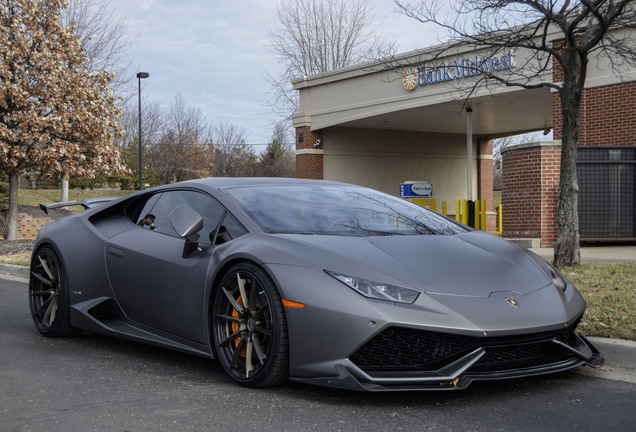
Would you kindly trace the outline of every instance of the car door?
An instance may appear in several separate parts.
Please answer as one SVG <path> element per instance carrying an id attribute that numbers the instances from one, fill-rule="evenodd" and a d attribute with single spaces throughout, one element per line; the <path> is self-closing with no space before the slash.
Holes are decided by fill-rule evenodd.
<path id="1" fill-rule="evenodd" d="M 207 343 L 206 284 L 213 247 L 209 234 L 214 233 L 225 210 L 216 200 L 205 194 L 190 190 L 164 191 L 159 198 L 149 199 L 148 203 L 139 216 L 140 221 L 150 214 L 154 219 L 154 226 L 142 225 L 111 238 L 106 246 L 106 259 L 111 286 L 120 305 L 129 319 L 203 344 Z M 185 240 L 176 233 L 169 220 L 170 213 L 180 205 L 186 203 L 203 217 L 203 227 L 200 232 L 199 246 L 200 251 L 188 257 L 183 256 Z"/>

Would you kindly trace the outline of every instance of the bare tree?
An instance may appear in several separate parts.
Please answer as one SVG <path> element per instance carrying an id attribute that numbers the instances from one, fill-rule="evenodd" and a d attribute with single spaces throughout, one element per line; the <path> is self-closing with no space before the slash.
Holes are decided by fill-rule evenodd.
<path id="1" fill-rule="evenodd" d="M 114 93 L 119 97 L 127 99 L 131 96 L 130 90 L 125 88 L 135 76 L 132 72 L 133 64 L 127 53 L 135 39 L 130 37 L 126 20 L 118 17 L 113 6 L 102 0 L 68 0 L 67 8 L 62 14 L 62 24 L 66 27 L 71 27 L 73 32 L 80 38 L 81 46 L 86 55 L 85 67 L 91 72 L 108 71 L 115 75 L 111 83 Z"/>
<path id="2" fill-rule="evenodd" d="M 294 140 L 290 138 L 291 131 L 289 130 L 285 121 L 280 121 L 274 125 L 272 133 L 272 142 L 286 143 Z"/>
<path id="3" fill-rule="evenodd" d="M 113 77 L 109 86 L 119 98 L 127 99 L 131 94 L 126 92 L 126 84 L 134 77 L 130 72 L 132 62 L 125 56 L 133 41 L 128 36 L 126 21 L 116 17 L 114 7 L 102 1 L 92 0 L 69 0 L 66 9 L 61 10 L 61 23 L 79 37 L 81 49 L 84 53 L 82 66 L 90 73 L 105 71 L 111 73 Z M 68 173 L 62 173 L 61 201 L 67 201 L 69 182 Z"/>
<path id="4" fill-rule="evenodd" d="M 127 189 L 139 189 L 139 123 L 138 118 L 139 112 L 137 102 L 133 103 L 128 103 L 123 106 L 121 115 L 118 122 L 124 132 L 121 138 L 115 142 L 121 147 L 121 161 L 126 170 L 125 174 L 120 177 L 121 187 Z M 142 156 L 145 167 L 149 167 L 148 149 L 159 142 L 164 130 L 166 113 L 161 109 L 159 102 L 144 100 L 142 104 L 143 117 L 142 130 L 143 145 Z M 145 170 L 143 178 L 145 183 L 156 184 L 150 176 L 153 172 Z"/>
<path id="5" fill-rule="evenodd" d="M 212 160 L 212 175 L 222 177 L 244 177 L 254 175 L 257 158 L 251 145 L 247 144 L 246 139 L 246 132 L 244 128 L 239 127 L 232 123 L 228 122 L 220 122 L 213 128 L 212 137 L 212 144 L 210 149 Z"/>
<path id="6" fill-rule="evenodd" d="M 287 140 L 289 134 L 284 121 L 276 124 L 273 129 L 272 140 L 267 146 L 261 157 L 261 161 L 258 165 L 257 171 L 257 175 L 265 177 L 294 177 L 296 173 L 295 160 L 294 144 Z"/>
<path id="7" fill-rule="evenodd" d="M 209 152 L 205 146 L 182 140 L 184 139 L 173 129 L 167 131 L 156 144 L 148 151 L 149 166 L 158 173 L 163 184 L 204 177 L 209 173 L 210 167 L 210 156 Z"/>
<path id="8" fill-rule="evenodd" d="M 210 171 L 210 155 L 206 147 L 209 141 L 209 128 L 200 110 L 187 106 L 183 97 L 179 93 L 165 118 L 166 122 L 161 136 L 157 142 L 153 143 L 148 152 L 149 165 L 157 171 L 164 183 L 171 181 L 175 182 L 188 179 L 204 177 Z"/>
<path id="9" fill-rule="evenodd" d="M 283 70 L 265 74 L 271 87 L 272 107 L 277 113 L 288 119 L 298 109 L 297 94 L 291 89 L 291 79 L 299 77 L 312 75 L 395 54 L 396 42 L 384 39 L 373 24 L 372 6 L 368 0 L 283 0 L 277 8 L 277 19 L 275 24 L 268 28 L 268 49 L 276 58 Z"/>
<path id="10" fill-rule="evenodd" d="M 144 148 L 150 146 L 158 142 L 162 134 L 166 121 L 166 115 L 157 101 L 142 100 L 143 119 L 142 126 L 142 135 Z M 117 143 L 125 148 L 132 146 L 136 146 L 139 135 L 139 124 L 138 117 L 139 113 L 137 101 L 133 103 L 127 103 L 122 108 L 122 113 L 118 123 L 123 128 L 124 133 Z M 137 166 L 130 165 L 129 168 L 137 170 Z"/>
<path id="11" fill-rule="evenodd" d="M 443 46 L 434 57 L 439 58 L 462 46 L 492 50 L 493 55 L 505 49 L 522 49 L 530 55 L 517 68 L 509 69 L 507 74 L 493 73 L 476 64 L 465 66 L 469 74 L 476 77 L 474 86 L 466 91 L 470 97 L 479 85 L 490 82 L 530 89 L 546 87 L 558 93 L 562 118 L 561 139 L 561 169 L 557 223 L 559 232 L 554 254 L 554 263 L 558 265 L 574 265 L 580 262 L 578 207 L 578 187 L 576 165 L 581 103 L 588 63 L 593 55 L 603 58 L 619 71 L 621 64 L 636 64 L 636 50 L 631 33 L 620 30 L 633 28 L 636 18 L 634 0 L 492 0 L 452 1 L 449 8 L 447 1 L 425 0 L 414 5 L 404 1 L 396 0 L 397 5 L 403 13 L 423 23 L 434 23 L 448 32 L 451 43 Z"/>
<path id="12" fill-rule="evenodd" d="M 122 114 L 118 122 L 124 133 L 116 142 L 121 148 L 121 161 L 126 170 L 126 174 L 119 178 L 123 189 L 139 189 L 139 125 L 138 116 L 139 112 L 137 102 L 133 103 L 129 102 L 123 106 Z M 142 104 L 143 118 L 142 128 L 143 144 L 142 153 L 144 165 L 144 181 L 153 185 L 160 184 L 159 180 L 154 181 L 156 176 L 154 169 L 151 169 L 149 163 L 148 150 L 160 141 L 165 128 L 166 114 L 157 101 L 144 100 Z"/>

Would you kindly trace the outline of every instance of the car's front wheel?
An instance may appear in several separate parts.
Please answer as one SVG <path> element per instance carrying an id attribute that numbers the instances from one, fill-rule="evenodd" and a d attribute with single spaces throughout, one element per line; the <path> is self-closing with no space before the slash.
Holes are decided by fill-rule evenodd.
<path id="1" fill-rule="evenodd" d="M 216 292 L 213 308 L 212 325 L 212 333 L 217 354 L 222 365 L 230 377 L 242 385 L 250 387 L 262 387 L 278 385 L 287 381 L 289 371 L 287 324 L 280 294 L 272 279 L 259 267 L 250 263 L 241 263 L 231 268 L 225 275 Z"/>
<path id="2" fill-rule="evenodd" d="M 30 269 L 29 297 L 30 309 L 36 328 L 44 335 L 50 337 L 60 337 L 72 335 L 75 331 L 71 326 L 69 301 L 68 282 L 62 264 L 55 251 L 50 246 L 44 246 L 38 250 L 32 259 Z"/>

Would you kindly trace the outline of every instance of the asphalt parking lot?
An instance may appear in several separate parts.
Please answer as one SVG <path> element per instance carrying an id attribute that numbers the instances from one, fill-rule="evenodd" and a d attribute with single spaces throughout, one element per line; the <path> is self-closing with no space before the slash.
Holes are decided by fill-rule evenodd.
<path id="1" fill-rule="evenodd" d="M 193 356 L 97 335 L 88 335 L 64 339 L 46 339 L 35 330 L 28 311 L 26 283 L 20 281 L 0 278 L 0 431 L 187 431 L 232 430 L 255 431 L 420 431 L 424 430 L 437 431 L 565 431 L 623 431 L 636 429 L 636 384 L 568 373 L 525 379 L 474 384 L 465 391 L 376 394 L 351 392 L 293 384 L 282 387 L 256 390 L 239 387 L 229 380 L 218 363 Z"/>

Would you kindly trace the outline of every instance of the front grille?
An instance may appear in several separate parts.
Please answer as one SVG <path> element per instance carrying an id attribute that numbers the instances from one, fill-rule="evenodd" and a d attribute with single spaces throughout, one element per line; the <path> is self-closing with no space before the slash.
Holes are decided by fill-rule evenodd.
<path id="1" fill-rule="evenodd" d="M 379 333 L 351 356 L 350 360 L 362 369 L 367 371 L 376 370 L 427 370 L 440 361 L 451 359 L 469 351 L 473 345 L 469 338 L 458 336 L 449 337 L 441 334 L 396 327 L 391 327 Z"/>
<path id="2" fill-rule="evenodd" d="M 536 343 L 498 347 L 490 347 L 486 349 L 486 354 L 480 358 L 478 362 L 470 370 L 476 372 L 502 371 L 507 370 L 524 368 L 553 363 L 566 360 L 572 357 L 572 353 L 550 342 L 542 342 Z"/>
<path id="3" fill-rule="evenodd" d="M 351 356 L 350 360 L 363 370 L 368 371 L 434 371 L 458 359 L 480 347 L 485 348 L 486 352 L 470 370 L 476 372 L 501 371 L 552 363 L 570 358 L 573 354 L 550 341 L 555 339 L 568 344 L 578 323 L 578 319 L 574 324 L 559 331 L 499 337 L 473 337 L 395 327 L 387 328 L 371 339 Z"/>

